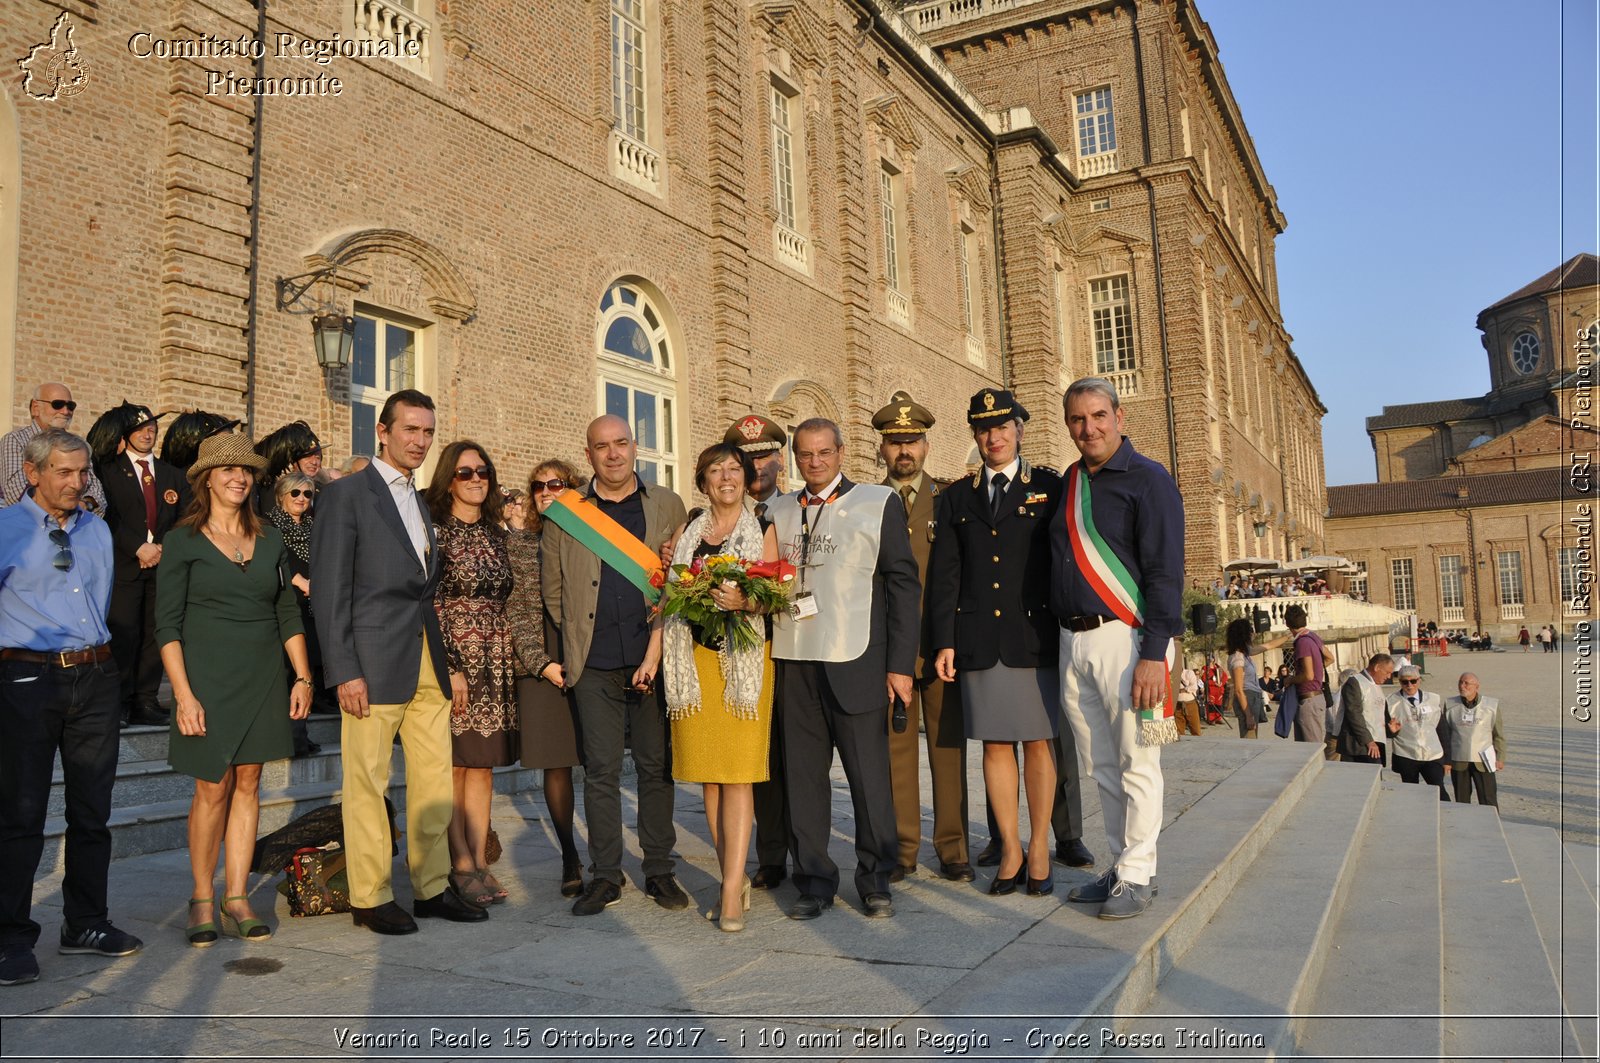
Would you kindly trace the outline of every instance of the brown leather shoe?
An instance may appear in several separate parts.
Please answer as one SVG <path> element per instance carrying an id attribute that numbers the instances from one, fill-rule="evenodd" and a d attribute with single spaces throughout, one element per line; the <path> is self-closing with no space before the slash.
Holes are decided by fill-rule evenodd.
<path id="1" fill-rule="evenodd" d="M 403 935 L 417 932 L 418 928 L 412 917 L 392 900 L 374 908 L 351 907 L 351 914 L 354 925 L 367 928 L 379 934 L 392 935 Z"/>
<path id="2" fill-rule="evenodd" d="M 941 863 L 939 870 L 940 877 L 950 881 L 965 882 L 971 882 L 975 880 L 975 873 L 973 867 L 970 863 L 961 863 L 947 864 Z"/>

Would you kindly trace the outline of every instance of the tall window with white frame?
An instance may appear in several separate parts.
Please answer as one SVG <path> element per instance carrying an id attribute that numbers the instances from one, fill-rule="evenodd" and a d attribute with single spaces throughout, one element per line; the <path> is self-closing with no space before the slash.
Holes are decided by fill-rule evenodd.
<path id="1" fill-rule="evenodd" d="M 809 268 L 808 215 L 805 188 L 803 113 L 799 91 L 774 76 L 770 84 L 770 117 L 772 152 L 773 200 L 776 216 L 774 252 L 779 260 L 804 271 Z"/>
<path id="2" fill-rule="evenodd" d="M 376 423 L 383 404 L 394 391 L 423 386 L 419 376 L 419 349 L 425 330 L 414 323 L 404 321 L 358 305 L 354 313 L 356 325 L 350 369 L 351 455 L 377 456 Z"/>
<path id="3" fill-rule="evenodd" d="M 906 293 L 904 261 L 901 236 L 904 205 L 904 173 L 885 160 L 880 169 L 880 203 L 884 267 L 887 292 L 887 308 L 890 316 L 904 324 L 909 324 L 910 306 Z"/>
<path id="4" fill-rule="evenodd" d="M 1583 570 L 1583 553 L 1578 547 L 1563 547 L 1558 550 L 1558 569 L 1559 589 L 1565 615 L 1586 615 L 1589 610 L 1588 596 L 1591 580 Z"/>
<path id="5" fill-rule="evenodd" d="M 1368 599 L 1368 575 L 1367 562 L 1362 560 L 1353 562 L 1357 572 L 1347 579 L 1348 590 L 1352 598 L 1363 601 Z"/>
<path id="6" fill-rule="evenodd" d="M 611 0 L 612 94 L 613 117 L 619 130 L 640 143 L 647 142 L 646 77 L 646 38 L 644 0 Z"/>
<path id="7" fill-rule="evenodd" d="M 1444 555 L 1439 557 L 1440 599 L 1441 623 L 1459 623 L 1465 620 L 1463 572 L 1461 555 Z"/>
<path id="8" fill-rule="evenodd" d="M 642 480 L 678 490 L 679 460 L 677 445 L 676 387 L 672 342 L 661 305 L 642 285 L 621 280 L 609 287 L 600 300 L 597 333 L 597 412 L 621 417 L 631 426 L 638 448 L 637 471 Z"/>
<path id="9" fill-rule="evenodd" d="M 959 280 L 968 361 L 980 366 L 986 363 L 984 339 L 983 307 L 980 288 L 981 269 L 979 265 L 981 251 L 976 228 L 964 219 L 957 223 L 956 237 L 958 245 Z"/>
<path id="10" fill-rule="evenodd" d="M 1416 607 L 1413 558 L 1391 558 L 1391 577 L 1394 608 L 1403 611 L 1413 611 Z"/>
<path id="11" fill-rule="evenodd" d="M 1096 373 L 1111 380 L 1122 396 L 1138 394 L 1135 358 L 1132 337 L 1127 277 L 1119 275 L 1091 281 L 1089 285 L 1092 336 L 1094 345 Z"/>
<path id="12" fill-rule="evenodd" d="M 1077 94 L 1075 100 L 1076 130 L 1080 177 L 1091 177 L 1117 171 L 1115 130 L 1111 90 L 1108 85 Z"/>
<path id="13" fill-rule="evenodd" d="M 1524 618 L 1525 606 L 1522 555 L 1520 551 L 1496 551 L 1496 567 L 1501 620 L 1519 620 Z"/>

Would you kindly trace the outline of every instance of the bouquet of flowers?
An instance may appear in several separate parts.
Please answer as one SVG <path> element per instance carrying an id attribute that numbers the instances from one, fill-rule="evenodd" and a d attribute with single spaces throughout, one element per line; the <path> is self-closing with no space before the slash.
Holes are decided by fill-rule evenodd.
<path id="1" fill-rule="evenodd" d="M 660 608 L 665 616 L 678 616 L 701 630 L 708 642 L 719 641 L 732 651 L 747 651 L 759 648 L 762 640 L 759 627 L 748 622 L 749 613 L 725 611 L 711 600 L 712 589 L 726 582 L 734 583 L 759 612 L 771 613 L 787 608 L 790 588 L 796 576 L 796 568 L 787 561 L 751 562 L 729 553 L 695 559 L 691 565 L 677 564 L 656 573 L 651 580 L 663 590 Z"/>

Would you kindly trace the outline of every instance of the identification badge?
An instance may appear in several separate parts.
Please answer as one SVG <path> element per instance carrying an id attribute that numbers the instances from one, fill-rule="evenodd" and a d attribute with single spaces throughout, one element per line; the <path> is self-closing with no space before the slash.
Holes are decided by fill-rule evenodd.
<path id="1" fill-rule="evenodd" d="M 1472 725 L 1475 721 L 1475 709 L 1465 709 L 1462 714 L 1462 722 L 1466 725 Z"/>
<path id="2" fill-rule="evenodd" d="M 792 601 L 790 607 L 790 615 L 796 620 L 802 620 L 816 615 L 820 610 L 813 593 L 808 591 L 796 596 Z"/>

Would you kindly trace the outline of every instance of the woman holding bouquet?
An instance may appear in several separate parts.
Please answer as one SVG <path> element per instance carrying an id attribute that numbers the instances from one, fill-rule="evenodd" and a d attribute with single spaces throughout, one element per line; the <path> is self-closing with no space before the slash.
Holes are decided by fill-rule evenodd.
<path id="1" fill-rule="evenodd" d="M 674 778 L 703 784 L 708 823 L 722 874 L 721 903 L 707 917 L 717 919 L 722 931 L 742 931 L 751 888 L 744 872 L 754 816 L 752 783 L 767 781 L 774 667 L 760 612 L 765 611 L 737 579 L 710 580 L 707 559 L 719 559 L 709 566 L 725 572 L 730 567 L 778 560 L 777 537 L 742 505 L 748 471 L 745 457 L 733 444 L 717 443 L 698 455 L 695 485 L 710 501 L 709 508 L 693 516 L 677 539 L 673 558 L 677 584 L 667 593 L 663 631 L 663 670 L 671 729 Z M 746 626 L 745 636 L 722 635 L 730 618 L 716 617 L 724 624 L 695 624 L 671 603 L 675 596 L 709 610 L 742 615 L 730 619 Z"/>

